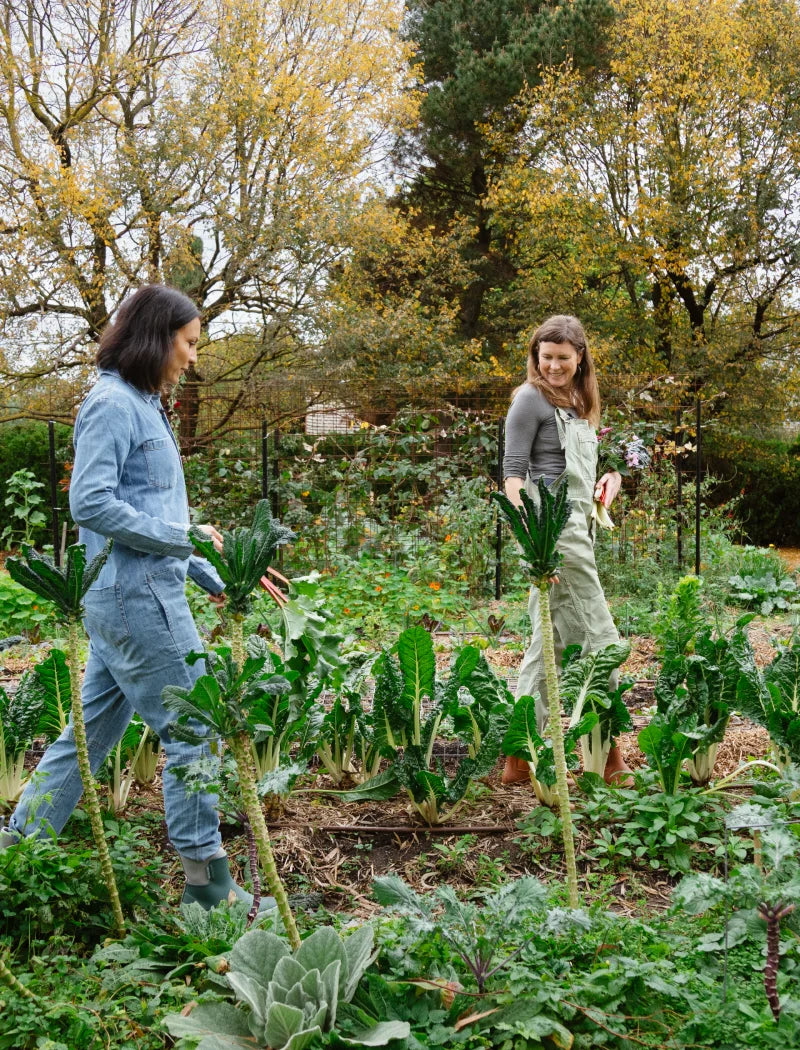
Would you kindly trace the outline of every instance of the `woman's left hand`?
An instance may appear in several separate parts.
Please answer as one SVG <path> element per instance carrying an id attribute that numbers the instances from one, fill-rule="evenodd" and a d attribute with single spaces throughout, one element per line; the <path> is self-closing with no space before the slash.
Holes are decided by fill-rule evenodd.
<path id="1" fill-rule="evenodd" d="M 594 492 L 594 498 L 606 507 L 610 507 L 615 498 L 620 490 L 622 478 L 619 472 L 613 471 L 605 474 L 597 481 Z"/>

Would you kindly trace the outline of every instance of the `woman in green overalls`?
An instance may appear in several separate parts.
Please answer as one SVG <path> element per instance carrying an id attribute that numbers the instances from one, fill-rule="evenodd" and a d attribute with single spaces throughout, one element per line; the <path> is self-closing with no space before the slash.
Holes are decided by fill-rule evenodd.
<path id="1" fill-rule="evenodd" d="M 595 371 L 583 327 L 574 316 L 558 315 L 548 318 L 533 334 L 528 347 L 527 381 L 515 391 L 506 421 L 506 440 L 503 466 L 506 494 L 518 506 L 523 486 L 532 497 L 540 476 L 551 486 L 567 479 L 572 512 L 557 546 L 564 557 L 550 598 L 557 663 L 567 645 L 578 643 L 585 652 L 595 651 L 619 640 L 597 573 L 593 547 L 593 511 L 595 499 L 608 508 L 619 491 L 622 477 L 615 471 L 596 479 L 597 439 L 595 430 L 600 418 L 600 399 Z M 540 731 L 547 720 L 547 703 L 537 589 L 531 589 L 529 608 L 533 634 L 520 669 L 516 696 L 538 694 L 537 713 Z M 503 774 L 503 784 L 529 780 L 528 762 L 508 757 Z M 609 782 L 631 773 L 614 744 L 605 767 L 605 779 Z"/>

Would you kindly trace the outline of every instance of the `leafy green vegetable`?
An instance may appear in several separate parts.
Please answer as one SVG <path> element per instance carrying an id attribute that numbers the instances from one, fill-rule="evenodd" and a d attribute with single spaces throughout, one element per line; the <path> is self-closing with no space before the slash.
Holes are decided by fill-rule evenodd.
<path id="1" fill-rule="evenodd" d="M 35 735 L 43 706 L 41 691 L 36 688 L 36 677 L 34 671 L 28 671 L 22 677 L 13 698 L 0 685 L 0 804 L 11 805 L 17 800 L 28 778 L 24 766 L 25 755 Z"/>
<path id="2" fill-rule="evenodd" d="M 592 713 L 597 716 L 589 731 L 582 732 L 580 739 L 584 771 L 603 776 L 612 742 L 621 733 L 633 729 L 630 715 L 622 696 L 633 684 L 633 679 L 623 679 L 613 691 L 609 685 L 610 677 L 630 655 L 630 645 L 625 641 L 582 656 L 580 646 L 569 646 L 564 654 L 560 685 L 564 707 L 571 716 L 571 724 L 582 722 L 586 714 Z"/>

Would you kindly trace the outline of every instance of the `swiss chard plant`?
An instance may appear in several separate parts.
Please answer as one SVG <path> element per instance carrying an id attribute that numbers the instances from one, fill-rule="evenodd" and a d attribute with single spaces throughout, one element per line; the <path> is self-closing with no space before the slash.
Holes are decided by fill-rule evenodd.
<path id="1" fill-rule="evenodd" d="M 207 741 L 208 732 L 218 741 L 224 741 L 230 749 L 236 764 L 243 808 L 254 834 L 269 890 L 274 898 L 290 943 L 295 947 L 301 943 L 286 892 L 276 867 L 269 834 L 259 798 L 258 781 L 253 754 L 253 739 L 259 725 L 266 724 L 272 715 L 275 697 L 287 693 L 290 688 L 288 679 L 268 665 L 268 656 L 249 657 L 241 665 L 225 647 L 216 651 L 188 654 L 187 660 L 191 665 L 202 659 L 206 665 L 206 673 L 200 676 L 190 690 L 175 686 L 166 687 L 162 694 L 164 705 L 178 716 L 169 729 L 174 737 L 196 745 Z"/>
<path id="2" fill-rule="evenodd" d="M 380 1021 L 360 1028 L 352 1026 L 355 1012 L 350 1006 L 366 970 L 375 957 L 372 928 L 365 925 L 343 939 L 331 926 L 318 929 L 291 952 L 279 938 L 264 930 L 252 930 L 239 939 L 231 950 L 226 978 L 237 999 L 237 1006 L 222 1002 L 201 1004 L 187 1014 L 169 1014 L 164 1021 L 172 1037 L 191 1039 L 196 1050 L 300 1050 L 316 1041 L 353 1046 L 383 1046 L 395 1039 L 407 1039 L 411 1030 L 404 1021 Z"/>
<path id="3" fill-rule="evenodd" d="M 795 639 L 782 647 L 768 666 L 762 670 L 756 667 L 754 660 L 748 665 L 748 673 L 741 677 L 737 690 L 737 702 L 742 713 L 768 731 L 776 754 L 779 766 L 784 768 L 791 763 L 800 764 L 800 645 Z"/>
<path id="4" fill-rule="evenodd" d="M 35 736 L 43 705 L 42 697 L 36 687 L 35 673 L 29 670 L 21 678 L 16 692 L 11 696 L 0 685 L 0 807 L 9 807 L 17 800 L 28 778 L 24 766 L 25 755 Z"/>
<path id="5" fill-rule="evenodd" d="M 556 783 L 562 827 L 570 904 L 577 908 L 579 901 L 573 827 L 569 801 L 566 758 L 561 717 L 562 713 L 549 596 L 549 591 L 563 557 L 557 549 L 557 542 L 571 514 L 567 483 L 562 484 L 555 494 L 551 492 L 544 479 L 540 478 L 538 484 L 538 506 L 523 488 L 520 493 L 521 505 L 517 508 L 503 492 L 491 493 L 506 517 L 517 540 L 539 594 L 539 610 L 547 691 L 549 728 L 552 740 L 556 769 Z"/>
<path id="6" fill-rule="evenodd" d="M 369 659 L 365 663 L 353 664 L 335 693 L 333 703 L 325 714 L 321 723 L 317 756 L 334 783 L 339 785 L 346 781 L 362 783 L 378 775 L 382 758 L 380 751 L 375 742 L 371 719 L 364 707 L 364 694 L 374 659 Z"/>
<path id="7" fill-rule="evenodd" d="M 278 547 L 295 539 L 295 533 L 272 518 L 268 500 L 260 500 L 256 506 L 252 525 L 238 527 L 223 534 L 223 549 L 219 553 L 207 534 L 195 526 L 190 529 L 190 537 L 196 548 L 211 564 L 225 584 L 226 608 L 231 620 L 231 641 L 233 657 L 241 668 L 244 661 L 244 617 L 251 607 L 254 593 L 265 580 Z"/>
<path id="8" fill-rule="evenodd" d="M 552 741 L 542 737 L 538 730 L 535 697 L 523 696 L 517 699 L 511 719 L 502 743 L 503 754 L 527 761 L 529 768 L 531 783 L 537 798 L 544 805 L 553 809 L 558 808 L 558 794 L 556 786 L 556 772 Z M 580 765 L 577 749 L 578 739 L 594 731 L 598 718 L 594 712 L 587 712 L 579 721 L 571 725 L 564 733 L 565 761 L 569 770 L 575 772 Z"/>
<path id="9" fill-rule="evenodd" d="M 681 751 L 693 782 L 701 786 L 711 779 L 719 745 L 723 738 L 735 703 L 740 677 L 751 673 L 755 663 L 746 628 L 753 615 L 741 617 L 729 634 L 722 634 L 705 621 L 701 604 L 702 581 L 699 577 L 687 576 L 680 580 L 673 593 L 662 607 L 662 614 L 656 624 L 657 643 L 662 665 L 655 687 L 655 694 L 658 717 L 652 735 L 644 737 L 651 755 L 658 751 L 661 757 L 659 765 L 663 768 L 666 761 L 672 771 L 675 764 L 667 759 L 668 744 L 673 744 Z M 676 788 L 678 781 L 669 773 Z"/>
<path id="10" fill-rule="evenodd" d="M 83 611 L 83 600 L 90 587 L 97 579 L 111 549 L 111 541 L 87 566 L 85 545 L 73 544 L 67 548 L 65 565 L 58 567 L 50 558 L 38 554 L 28 546 L 23 546 L 23 558 L 7 558 L 6 567 L 12 579 L 54 604 L 59 617 L 66 622 L 68 631 L 68 660 L 70 676 L 70 704 L 77 759 L 95 844 L 106 882 L 118 932 L 124 933 L 125 925 L 117 886 L 104 832 L 96 784 L 91 771 L 81 697 L 81 671 L 79 649 L 79 626 Z"/>
<path id="11" fill-rule="evenodd" d="M 389 797 L 404 787 L 417 814 L 430 826 L 446 822 L 462 806 L 471 781 L 488 774 L 497 762 L 512 703 L 510 695 L 498 681 L 491 682 L 487 664 L 476 674 L 481 661 L 457 657 L 449 679 L 443 688 L 437 683 L 435 657 L 430 634 L 420 626 L 403 631 L 394 650 L 382 653 L 375 665 L 375 689 L 372 714 L 374 741 L 390 767 L 357 789 L 344 793 L 347 799 Z M 464 731 L 468 754 L 460 758 L 454 775 L 449 775 L 440 759 L 433 754 L 435 741 L 447 714 Z"/>
<path id="12" fill-rule="evenodd" d="M 630 731 L 633 727 L 628 709 L 622 697 L 633 684 L 633 679 L 623 678 L 615 688 L 610 687 L 610 677 L 630 655 L 630 646 L 626 641 L 609 645 L 596 652 L 582 656 L 580 646 L 569 646 L 564 653 L 561 677 L 561 693 L 565 708 L 570 715 L 570 726 L 579 725 L 587 714 L 593 713 L 596 717 L 589 730 L 579 734 L 584 772 L 603 776 L 612 743 L 620 733 Z"/>

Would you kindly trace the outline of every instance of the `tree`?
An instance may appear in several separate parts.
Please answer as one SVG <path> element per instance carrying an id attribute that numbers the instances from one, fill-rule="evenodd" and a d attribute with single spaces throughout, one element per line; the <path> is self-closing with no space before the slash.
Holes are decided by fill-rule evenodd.
<path id="1" fill-rule="evenodd" d="M 405 31 L 416 46 L 414 62 L 424 86 L 419 122 L 400 144 L 398 156 L 410 179 L 397 198 L 398 206 L 418 208 L 425 222 L 444 230 L 460 216 L 467 218 L 473 230 L 461 253 L 471 269 L 471 279 L 459 302 L 461 339 L 486 338 L 489 352 L 497 353 L 503 342 L 527 322 L 515 318 L 513 288 L 516 269 L 506 249 L 504 235 L 495 228 L 487 193 L 491 169 L 505 158 L 502 140 L 489 131 L 494 127 L 520 126 L 512 101 L 524 89 L 539 82 L 542 70 L 570 58 L 576 68 L 591 70 L 604 60 L 604 37 L 612 9 L 606 0 L 409 0 Z"/>
<path id="2" fill-rule="evenodd" d="M 86 368 L 94 341 L 127 291 L 146 281 L 169 279 L 188 290 L 202 307 L 209 340 L 202 376 L 234 380 L 244 386 L 277 362 L 296 358 L 316 342 L 315 317 L 328 268 L 349 248 L 347 225 L 370 191 L 370 178 L 388 147 L 386 135 L 413 112 L 413 95 L 405 92 L 407 48 L 397 36 L 398 15 L 393 0 L 335 0 L 323 8 L 306 0 L 67 0 L 0 0 L 0 223 L 0 329 L 6 349 L 0 373 L 13 382 Z M 239 401 L 235 398 L 217 424 L 224 425 Z M 231 356 L 229 336 L 243 335 Z"/>
<path id="3" fill-rule="evenodd" d="M 512 159 L 499 171 L 489 197 L 500 231 L 508 238 L 523 287 L 533 304 L 557 293 L 563 309 L 573 309 L 616 346 L 616 364 L 638 371 L 691 371 L 697 390 L 732 389 L 772 375 L 783 386 L 786 361 L 796 342 L 795 300 L 800 276 L 800 217 L 795 206 L 800 183 L 800 93 L 793 72 L 800 58 L 800 23 L 795 4 L 783 1 L 681 0 L 666 5 L 656 0 L 620 0 L 608 43 L 612 56 L 608 71 L 592 81 L 573 68 L 551 71 L 540 86 L 522 93 L 518 106 L 527 118 L 505 147 Z"/>

